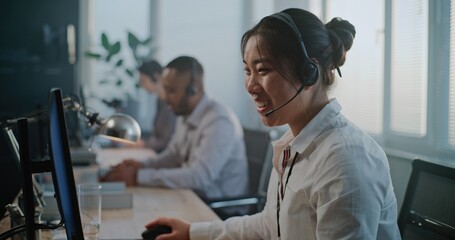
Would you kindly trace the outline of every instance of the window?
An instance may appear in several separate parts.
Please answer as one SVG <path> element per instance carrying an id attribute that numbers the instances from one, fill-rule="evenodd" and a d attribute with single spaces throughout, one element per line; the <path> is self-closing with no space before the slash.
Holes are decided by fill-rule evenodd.
<path id="1" fill-rule="evenodd" d="M 363 128 L 374 134 L 380 134 L 383 129 L 382 123 L 383 121 L 383 95 L 384 29 L 384 5 L 383 1 L 369 1 L 349 0 L 345 1 L 333 0 L 328 1 L 327 17 L 326 22 L 330 21 L 334 17 L 340 17 L 349 21 L 356 27 L 356 38 L 353 46 L 348 53 L 347 59 L 345 65 L 341 67 L 343 77 L 336 80 L 336 85 L 332 94 L 337 97 L 343 108 L 343 112 L 353 120 L 355 121 L 358 126 Z M 351 11 L 354 5 L 364 11 Z"/>
<path id="2" fill-rule="evenodd" d="M 449 107 L 448 109 L 449 113 L 448 122 L 448 144 L 453 148 L 455 148 L 455 4 L 451 4 L 450 9 L 450 62 L 449 66 L 450 72 L 449 82 L 450 80 L 449 89 L 449 99 L 448 103 Z"/>
<path id="3" fill-rule="evenodd" d="M 395 132 L 422 137 L 426 135 L 427 84 L 428 74 L 428 10 L 427 1 L 423 0 L 402 0 L 398 1 L 392 1 L 391 34 L 391 57 L 390 116 L 390 130 Z"/>
<path id="4" fill-rule="evenodd" d="M 353 47 L 348 53 L 346 64 L 341 69 L 344 77 L 336 80 L 337 84 L 331 94 L 341 102 L 344 114 L 378 140 L 384 147 L 416 154 L 449 159 L 453 159 L 455 152 L 455 6 L 450 1 L 438 0 L 405 0 L 395 1 L 391 0 L 375 1 L 349 0 L 326 0 L 318 3 L 323 9 L 321 14 L 326 22 L 335 17 L 345 18 L 356 27 L 357 33 Z M 354 7 L 362 11 L 354 11 Z"/>
<path id="5" fill-rule="evenodd" d="M 122 66 L 126 66 L 133 71 L 133 77 L 129 76 L 123 69 L 114 71 L 114 64 L 119 58 L 115 58 L 108 63 L 100 62 L 90 62 L 92 71 L 88 77 L 90 80 L 87 96 L 89 101 L 88 105 L 99 111 L 101 116 L 108 116 L 117 111 L 121 111 L 134 117 L 140 125 L 142 130 L 146 132 L 151 131 L 153 117 L 155 113 L 155 108 L 151 108 L 156 100 L 156 95 L 149 94 L 141 88 L 137 88 L 138 78 L 138 74 L 135 68 L 138 67 L 128 45 L 128 32 L 133 33 L 139 40 L 143 40 L 155 33 L 150 33 L 151 25 L 151 20 L 150 12 L 153 5 L 149 0 L 135 0 L 133 5 L 131 1 L 125 0 L 99 0 L 95 1 L 90 1 L 88 10 L 92 18 L 90 25 L 89 41 L 91 45 L 87 46 L 87 50 L 98 53 L 102 51 L 101 33 L 106 33 L 110 43 L 120 42 L 120 55 L 123 60 Z M 114 101 L 117 100 L 122 102 L 121 106 L 113 107 L 109 107 L 104 102 Z M 150 45 L 156 44 L 153 41 Z"/>

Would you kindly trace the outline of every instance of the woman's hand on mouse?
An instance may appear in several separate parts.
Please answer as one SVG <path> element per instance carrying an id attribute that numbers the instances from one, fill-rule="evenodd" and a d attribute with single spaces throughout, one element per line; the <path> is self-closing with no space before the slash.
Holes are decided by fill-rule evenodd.
<path id="1" fill-rule="evenodd" d="M 151 228 L 152 226 L 159 225 L 164 225 L 168 226 L 172 228 L 172 232 L 167 234 L 163 234 L 157 237 L 156 240 L 189 240 L 189 237 L 190 223 L 180 219 L 161 217 L 145 225 L 146 228 Z"/>

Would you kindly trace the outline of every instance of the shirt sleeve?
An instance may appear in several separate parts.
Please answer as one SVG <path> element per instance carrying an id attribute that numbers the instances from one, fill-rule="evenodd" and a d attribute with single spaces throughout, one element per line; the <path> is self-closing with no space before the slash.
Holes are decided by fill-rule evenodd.
<path id="1" fill-rule="evenodd" d="M 198 142 L 192 147 L 191 152 L 190 161 L 185 165 L 181 167 L 155 169 L 151 168 L 140 169 L 138 173 L 138 183 L 142 185 L 173 188 L 188 188 L 201 190 L 212 181 L 218 177 L 221 171 L 230 157 L 233 146 L 233 142 L 236 141 L 234 125 L 225 117 L 214 118 L 210 123 L 205 123 L 201 133 L 198 138 L 193 140 Z M 169 161 L 182 163 L 181 159 L 177 160 L 179 154 L 171 154 L 173 148 L 166 150 L 156 159 L 158 163 L 148 162 L 146 166 L 163 166 L 164 162 Z"/>
<path id="2" fill-rule="evenodd" d="M 383 155 L 379 152 L 369 152 L 361 142 L 346 145 L 340 144 L 328 152 L 332 153 L 325 161 L 320 164 L 318 172 L 315 177 L 313 189 L 310 200 L 317 212 L 317 220 L 316 231 L 317 239 L 376 239 L 377 231 L 377 227 L 379 223 L 382 207 L 387 190 L 387 185 L 384 180 L 386 176 L 387 167 L 384 163 Z"/>
<path id="3" fill-rule="evenodd" d="M 266 225 L 265 218 L 265 214 L 261 212 L 257 214 L 249 216 L 235 217 L 230 218 L 224 221 L 205 222 L 197 223 L 192 223 L 190 227 L 190 240 L 219 240 L 256 239 L 270 239 L 269 233 Z"/>
<path id="4" fill-rule="evenodd" d="M 182 129 L 181 124 L 175 124 L 175 134 L 171 137 L 170 141 L 167 146 L 164 150 L 153 157 L 148 159 L 144 162 L 145 168 L 175 168 L 180 166 L 180 160 L 178 151 L 181 147 L 181 140 L 180 140 L 182 133 Z M 147 174 L 141 173 L 145 169 L 140 169 L 138 173 L 137 182 L 144 186 L 147 181 Z"/>

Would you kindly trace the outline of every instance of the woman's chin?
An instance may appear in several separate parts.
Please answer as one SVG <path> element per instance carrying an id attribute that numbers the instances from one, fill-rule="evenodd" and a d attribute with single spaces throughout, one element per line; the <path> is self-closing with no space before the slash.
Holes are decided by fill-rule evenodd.
<path id="1" fill-rule="evenodd" d="M 281 124 L 275 119 L 272 118 L 274 117 L 268 116 L 269 117 L 262 115 L 261 116 L 261 120 L 264 125 L 268 127 L 272 127 L 281 125 L 283 124 Z"/>

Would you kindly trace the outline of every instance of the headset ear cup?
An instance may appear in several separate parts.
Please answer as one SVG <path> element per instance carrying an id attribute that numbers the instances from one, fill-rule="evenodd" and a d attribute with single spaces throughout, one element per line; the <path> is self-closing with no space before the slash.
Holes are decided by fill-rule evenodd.
<path id="1" fill-rule="evenodd" d="M 317 81 L 319 77 L 319 72 L 318 68 L 316 64 L 310 60 L 309 60 L 303 69 L 304 83 L 306 86 L 310 86 L 315 84 Z"/>
<path id="2" fill-rule="evenodd" d="M 194 94 L 192 90 L 193 90 L 191 86 L 188 86 L 186 89 L 186 95 L 188 96 L 192 96 Z"/>
<path id="3" fill-rule="evenodd" d="M 194 86 L 193 86 L 189 85 L 191 86 L 187 86 L 186 91 L 187 96 L 192 96 L 196 94 L 197 92 L 197 88 Z"/>

